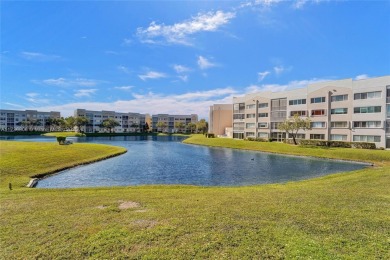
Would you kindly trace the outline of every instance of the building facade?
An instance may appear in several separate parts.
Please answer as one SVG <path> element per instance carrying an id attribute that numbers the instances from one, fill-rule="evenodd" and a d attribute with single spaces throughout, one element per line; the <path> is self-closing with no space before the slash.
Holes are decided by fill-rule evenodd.
<path id="1" fill-rule="evenodd" d="M 148 121 L 150 122 L 149 115 L 148 114 L 130 113 L 124 113 L 112 111 L 94 111 L 82 109 L 76 109 L 74 113 L 74 117 L 86 117 L 89 121 L 85 127 L 84 132 L 89 133 L 101 133 L 106 132 L 109 130 L 101 126 L 103 121 L 110 118 L 116 120 L 120 125 L 116 127 L 112 130 L 117 133 L 134 133 L 146 131 L 145 126 Z M 150 123 L 146 125 L 150 127 Z"/>
<path id="2" fill-rule="evenodd" d="M 243 139 L 248 137 L 269 138 L 275 140 L 281 140 L 292 137 L 278 130 L 278 125 L 285 120 L 297 114 L 303 117 L 310 117 L 312 130 L 298 132 L 298 138 L 311 139 L 369 142 L 374 142 L 377 147 L 390 148 L 390 76 L 381 77 L 359 80 L 348 79 L 310 84 L 305 88 L 281 92 L 261 92 L 233 98 L 233 138 Z"/>
<path id="3" fill-rule="evenodd" d="M 233 108 L 232 104 L 215 104 L 211 106 L 210 105 L 209 120 L 209 128 L 208 132 L 213 133 L 218 136 L 228 136 L 228 131 L 227 133 L 226 128 L 231 128 L 232 126 L 233 112 Z"/>
<path id="4" fill-rule="evenodd" d="M 0 131 L 5 131 L 9 132 L 18 131 L 48 131 L 49 128 L 48 123 L 48 119 L 53 118 L 61 118 L 60 112 L 51 111 L 49 112 L 44 112 L 33 110 L 8 110 L 0 109 Z"/>
<path id="5" fill-rule="evenodd" d="M 198 116 L 197 114 L 185 115 L 179 115 L 159 114 L 155 114 L 157 115 L 152 115 L 152 131 L 155 132 L 163 132 L 170 133 L 185 132 L 190 131 L 189 129 L 189 125 L 190 123 L 195 124 L 198 122 Z M 177 127 L 178 125 L 174 123 L 181 123 L 182 127 L 181 128 Z"/>

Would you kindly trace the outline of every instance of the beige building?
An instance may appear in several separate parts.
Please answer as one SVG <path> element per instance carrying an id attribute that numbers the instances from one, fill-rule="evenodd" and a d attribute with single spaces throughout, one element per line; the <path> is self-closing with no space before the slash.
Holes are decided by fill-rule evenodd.
<path id="1" fill-rule="evenodd" d="M 111 111 L 94 111 L 82 109 L 76 109 L 74 113 L 74 117 L 84 117 L 88 118 L 89 122 L 85 127 L 84 131 L 87 133 L 96 133 L 105 132 L 108 130 L 100 126 L 105 119 L 112 118 L 118 122 L 119 126 L 115 127 L 114 132 L 119 133 L 134 133 L 146 131 L 145 127 L 145 123 L 149 121 L 150 123 L 150 117 L 148 114 L 130 113 L 126 113 Z"/>
<path id="2" fill-rule="evenodd" d="M 263 92 L 248 94 L 242 97 L 233 97 L 233 137 L 241 139 L 249 137 L 269 138 L 275 140 L 280 140 L 291 137 L 278 130 L 278 124 L 286 119 L 298 114 L 303 117 L 311 117 L 312 130 L 304 132 L 299 131 L 298 138 L 329 140 L 374 142 L 376 146 L 390 148 L 390 76 L 358 80 L 347 79 L 310 84 L 305 88 L 281 92 Z"/>
<path id="3" fill-rule="evenodd" d="M 232 104 L 215 104 L 211 106 L 210 105 L 209 120 L 209 128 L 208 132 L 213 133 L 218 136 L 229 136 L 230 131 L 226 131 L 226 128 L 231 128 L 232 126 L 233 112 L 233 108 Z"/>
<path id="4" fill-rule="evenodd" d="M 43 112 L 35 110 L 8 110 L 0 109 L 0 131 L 5 131 L 9 132 L 18 131 L 49 131 L 48 119 L 53 118 L 61 118 L 60 112 L 51 111 L 49 112 Z"/>

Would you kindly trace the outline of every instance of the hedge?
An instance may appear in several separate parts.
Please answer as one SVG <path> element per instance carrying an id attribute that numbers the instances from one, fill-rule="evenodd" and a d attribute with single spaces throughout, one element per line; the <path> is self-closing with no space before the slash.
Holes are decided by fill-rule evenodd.
<path id="1" fill-rule="evenodd" d="M 375 143 L 361 142 L 353 142 L 337 141 L 317 140 L 309 139 L 311 140 L 306 139 L 302 139 L 297 142 L 302 146 L 312 146 L 333 147 L 353 148 L 366 149 L 376 149 L 376 147 Z M 292 139 L 291 141 L 288 141 L 288 143 L 292 143 Z"/>

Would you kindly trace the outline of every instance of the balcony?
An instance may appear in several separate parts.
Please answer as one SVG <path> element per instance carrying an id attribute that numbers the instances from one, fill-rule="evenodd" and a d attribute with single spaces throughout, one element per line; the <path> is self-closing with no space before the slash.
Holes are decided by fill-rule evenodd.
<path id="1" fill-rule="evenodd" d="M 386 97 L 386 103 L 390 103 L 390 97 Z"/>

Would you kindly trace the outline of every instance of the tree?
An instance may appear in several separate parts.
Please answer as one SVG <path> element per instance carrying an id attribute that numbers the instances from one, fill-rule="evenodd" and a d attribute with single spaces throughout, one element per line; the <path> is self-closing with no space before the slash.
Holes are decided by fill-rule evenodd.
<path id="1" fill-rule="evenodd" d="M 146 122 L 143 127 L 143 132 L 148 132 L 149 130 L 149 126 L 147 122 Z"/>
<path id="2" fill-rule="evenodd" d="M 188 123 L 187 127 L 190 132 L 190 133 L 194 133 L 197 127 L 198 126 L 194 123 Z"/>
<path id="3" fill-rule="evenodd" d="M 182 122 L 175 122 L 174 125 L 174 127 L 180 131 L 180 132 L 185 128 L 185 124 Z"/>
<path id="4" fill-rule="evenodd" d="M 138 132 L 139 128 L 139 125 L 136 123 L 132 123 L 131 126 L 133 128 L 135 128 L 135 132 Z"/>
<path id="5" fill-rule="evenodd" d="M 65 118 L 64 121 L 64 125 L 65 129 L 70 130 L 74 130 L 75 124 L 75 118 L 72 116 Z"/>
<path id="6" fill-rule="evenodd" d="M 22 121 L 22 122 L 19 123 L 23 126 L 24 130 L 31 131 L 35 130 L 36 125 L 37 126 L 40 126 L 41 123 L 36 119 L 27 118 L 27 119 Z"/>
<path id="7" fill-rule="evenodd" d="M 302 131 L 311 130 L 311 122 L 310 118 L 303 119 L 297 114 L 295 114 L 293 118 L 287 119 L 283 122 L 279 124 L 278 129 L 292 135 L 293 141 L 295 145 L 297 145 L 296 138 L 296 136 L 299 130 L 304 130 Z"/>
<path id="8" fill-rule="evenodd" d="M 81 117 L 79 116 L 74 118 L 74 124 L 77 128 L 79 130 L 77 131 L 82 133 L 82 126 L 86 126 L 89 122 L 89 120 L 85 117 Z"/>
<path id="9" fill-rule="evenodd" d="M 206 120 L 205 119 L 201 119 L 201 120 L 197 122 L 197 126 L 198 132 L 202 132 L 202 134 L 206 133 L 208 129 L 208 124 Z"/>
<path id="10" fill-rule="evenodd" d="M 100 125 L 104 128 L 108 129 L 111 134 L 112 130 L 113 129 L 118 126 L 120 126 L 120 123 L 114 119 L 113 118 L 109 118 L 104 120 L 103 120 L 102 124 Z"/>
<path id="11" fill-rule="evenodd" d="M 162 129 L 161 131 L 163 132 L 167 132 L 163 130 L 166 130 L 167 126 L 168 126 L 166 122 L 160 121 L 156 124 L 156 127 Z"/>

